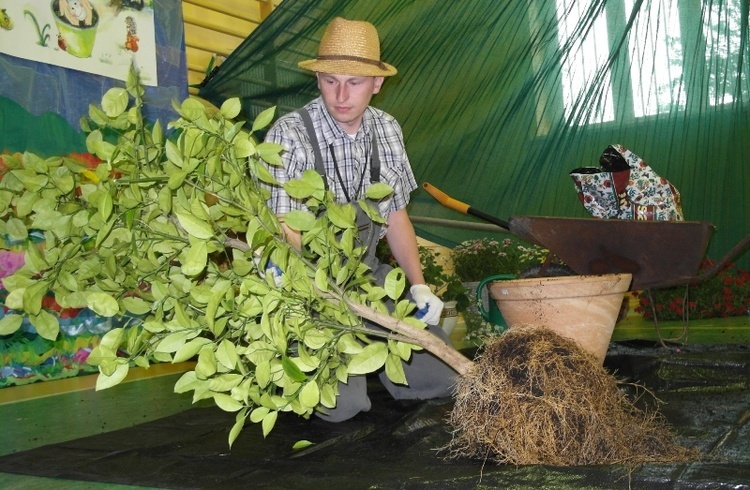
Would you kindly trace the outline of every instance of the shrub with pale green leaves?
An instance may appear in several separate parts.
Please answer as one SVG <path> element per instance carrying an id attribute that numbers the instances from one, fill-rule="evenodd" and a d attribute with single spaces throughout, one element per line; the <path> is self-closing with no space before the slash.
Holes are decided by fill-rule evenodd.
<path id="1" fill-rule="evenodd" d="M 309 211 L 294 211 L 285 217 L 287 224 L 302 231 L 303 251 L 297 252 L 280 238 L 280 222 L 266 204 L 267 194 L 259 182 L 275 183 L 263 162 L 280 166 L 279 145 L 258 142 L 251 134 L 272 122 L 273 109 L 260 114 L 248 132 L 243 123 L 234 121 L 242 108 L 238 99 L 227 100 L 218 110 L 191 98 L 174 107 L 180 117 L 168 124 L 169 137 L 158 121 L 150 126 L 142 119 L 143 89 L 132 73 L 125 88 L 112 88 L 82 122 L 88 151 L 104 161 L 93 170 L 67 157 L 41 158 L 30 153 L 3 159 L 9 168 L 0 182 L 0 234 L 22 241 L 32 228 L 44 232 L 44 250 L 31 244 L 26 248 L 25 265 L 2 281 L 9 292 L 6 304 L 12 311 L 0 321 L 0 336 L 17 331 L 25 314 L 42 337 L 53 340 L 59 336 L 59 319 L 42 308 L 42 299 L 49 291 L 63 308 L 89 308 L 102 317 L 138 318 L 137 326 L 107 331 L 87 361 L 100 369 L 97 390 L 121 383 L 133 365 L 146 367 L 152 362 L 197 361 L 194 369 L 185 373 L 175 385 L 175 392 L 193 392 L 193 400 L 212 399 L 221 409 L 238 414 L 228 439 L 231 446 L 247 420 L 261 424 L 264 436 L 274 427 L 279 412 L 293 412 L 304 417 L 335 406 L 338 382 L 383 368 L 393 382 L 405 383 L 403 365 L 424 334 L 424 324 L 413 317 L 414 305 L 402 298 L 406 278 L 399 268 L 390 273 L 383 288 L 376 285 L 362 258 L 365 251 L 358 238 L 354 206 L 361 206 L 375 221 L 382 221 L 366 201 L 344 205 L 336 204 L 316 171 L 305 172 L 301 179 L 284 185 L 289 195 L 305 200 Z M 365 325 L 362 316 L 378 321 L 393 320 L 397 333 L 376 332 Z M 283 270 L 281 286 L 263 272 L 269 259 Z M 392 192 L 385 184 L 371 186 L 366 197 L 377 200 Z M 383 299 L 396 299 L 395 311 L 387 316 Z"/>

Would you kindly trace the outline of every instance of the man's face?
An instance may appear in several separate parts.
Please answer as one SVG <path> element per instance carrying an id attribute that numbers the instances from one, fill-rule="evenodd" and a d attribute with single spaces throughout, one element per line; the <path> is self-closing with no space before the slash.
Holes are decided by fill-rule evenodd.
<path id="1" fill-rule="evenodd" d="M 325 106 L 332 116 L 347 133 L 354 134 L 360 127 L 363 113 L 368 106 L 373 95 L 379 93 L 385 77 L 372 77 L 317 73 L 318 84 Z"/>

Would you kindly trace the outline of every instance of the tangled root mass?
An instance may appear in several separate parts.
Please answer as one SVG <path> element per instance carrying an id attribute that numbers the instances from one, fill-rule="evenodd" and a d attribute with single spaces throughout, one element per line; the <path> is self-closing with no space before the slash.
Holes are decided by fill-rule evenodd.
<path id="1" fill-rule="evenodd" d="M 697 452 L 678 445 L 670 427 L 656 409 L 640 410 L 618 386 L 616 378 L 604 369 L 596 359 L 573 342 L 546 328 L 513 328 L 488 341 L 476 359 L 475 369 L 459 380 L 454 408 L 449 416 L 454 435 L 447 448 L 450 457 L 466 457 L 493 460 L 500 464 L 542 464 L 560 466 L 621 463 L 635 466 L 648 462 L 671 462 L 695 460 Z"/>

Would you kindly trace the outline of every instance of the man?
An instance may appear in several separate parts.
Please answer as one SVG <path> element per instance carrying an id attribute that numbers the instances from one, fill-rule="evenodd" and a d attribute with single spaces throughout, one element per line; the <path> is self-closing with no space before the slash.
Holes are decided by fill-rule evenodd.
<path id="1" fill-rule="evenodd" d="M 375 259 L 375 248 L 379 239 L 385 237 L 394 256 L 411 285 L 410 293 L 430 331 L 447 341 L 447 336 L 437 324 L 444 304 L 425 283 L 420 263 L 415 231 L 406 210 L 410 194 L 417 186 L 406 154 L 401 128 L 391 115 L 369 106 L 372 96 L 380 91 L 386 77 L 397 74 L 396 69 L 380 60 L 380 43 L 377 31 L 371 23 L 334 18 L 321 39 L 317 58 L 298 63 L 301 68 L 315 72 L 321 95 L 300 110 L 281 117 L 268 132 L 266 140 L 284 146 L 282 167 L 269 167 L 275 178 L 282 184 L 298 177 L 307 169 L 315 169 L 322 175 L 339 202 L 352 202 L 364 197 L 366 189 L 375 182 L 385 182 L 395 190 L 392 195 L 377 203 L 380 213 L 386 220 L 386 227 L 377 226 L 362 213 L 358 217 L 361 239 L 368 247 L 366 262 L 381 282 L 390 269 Z M 454 372 L 430 353 L 419 352 L 404 366 L 409 386 L 394 385 L 381 373 L 380 378 L 391 394 L 398 399 L 424 399 L 451 395 Z M 364 376 L 352 376 L 346 384 L 340 383 L 336 408 L 318 416 L 329 421 L 342 421 L 370 408 Z M 281 217 L 292 210 L 305 208 L 302 202 L 289 197 L 279 185 L 271 188 L 270 208 Z M 301 242 L 299 232 L 283 224 L 286 239 L 299 250 Z"/>

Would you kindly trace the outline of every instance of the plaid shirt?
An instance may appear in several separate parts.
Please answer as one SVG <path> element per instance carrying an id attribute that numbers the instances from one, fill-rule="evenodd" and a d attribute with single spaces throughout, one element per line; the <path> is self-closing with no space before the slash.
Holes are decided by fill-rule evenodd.
<path id="1" fill-rule="evenodd" d="M 369 106 L 363 116 L 362 124 L 354 138 L 346 134 L 326 110 L 322 100 L 319 96 L 305 106 L 310 114 L 319 141 L 329 189 L 334 192 L 337 202 L 347 202 L 347 194 L 353 201 L 363 197 L 366 189 L 370 186 L 370 168 L 372 152 L 372 132 L 377 133 L 378 153 L 381 164 L 380 181 L 392 187 L 395 192 L 378 203 L 379 212 L 386 220 L 389 213 L 405 208 L 409 201 L 409 195 L 417 186 L 404 146 L 402 131 L 397 121 L 387 113 Z M 315 169 L 315 155 L 301 116 L 294 112 L 281 117 L 267 133 L 266 140 L 282 145 L 285 149 L 281 155 L 283 167 L 268 166 L 273 176 L 282 184 L 299 177 L 305 169 Z M 292 210 L 306 209 L 302 201 L 290 197 L 281 186 L 272 186 L 268 205 L 276 214 L 283 215 Z"/>

